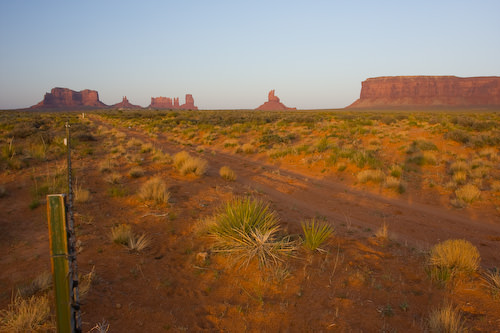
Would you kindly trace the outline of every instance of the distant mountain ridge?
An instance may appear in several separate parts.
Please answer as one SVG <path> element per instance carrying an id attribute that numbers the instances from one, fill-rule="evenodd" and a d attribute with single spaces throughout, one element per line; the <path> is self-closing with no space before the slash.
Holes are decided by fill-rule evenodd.
<path id="1" fill-rule="evenodd" d="M 468 77 L 464 78 L 453 76 L 391 76 L 370 78 L 362 82 L 362 87 L 359 99 L 347 108 L 369 108 L 392 107 L 443 107 L 500 106 L 500 77 L 493 76 L 487 77 Z"/>

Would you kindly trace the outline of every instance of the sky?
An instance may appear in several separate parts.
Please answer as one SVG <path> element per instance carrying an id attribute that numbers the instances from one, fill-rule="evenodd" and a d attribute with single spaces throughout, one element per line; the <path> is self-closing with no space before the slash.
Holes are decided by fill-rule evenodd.
<path id="1" fill-rule="evenodd" d="M 444 1 L 382 1 L 341 0 L 319 1 L 238 1 L 190 1 L 140 1 L 90 0 L 80 1 L 0 0 L 0 109 L 22 108 L 37 104 L 53 87 L 63 87 L 78 91 L 85 89 L 97 90 L 101 101 L 107 104 L 119 103 L 125 95 L 131 103 L 148 106 L 153 96 L 178 97 L 183 104 L 185 94 L 191 93 L 199 109 L 254 109 L 267 100 L 267 94 L 272 88 L 285 105 L 301 109 L 342 108 L 352 103 L 359 97 L 362 81 L 370 77 L 404 75 L 500 76 L 500 0 Z"/>

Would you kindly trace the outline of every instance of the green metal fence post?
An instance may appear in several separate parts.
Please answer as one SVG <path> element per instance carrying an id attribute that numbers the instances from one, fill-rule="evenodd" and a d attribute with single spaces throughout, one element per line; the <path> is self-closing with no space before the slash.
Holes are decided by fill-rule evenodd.
<path id="1" fill-rule="evenodd" d="M 49 228 L 52 271 L 56 303 L 56 308 L 57 330 L 59 333 L 72 332 L 72 326 L 71 305 L 69 273 L 67 232 L 66 225 L 66 212 L 64 194 L 47 195 L 47 212 Z"/>

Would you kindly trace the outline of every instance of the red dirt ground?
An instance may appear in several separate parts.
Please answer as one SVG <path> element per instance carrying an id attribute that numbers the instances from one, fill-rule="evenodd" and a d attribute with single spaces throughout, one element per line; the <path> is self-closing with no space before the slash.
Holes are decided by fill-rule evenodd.
<path id="1" fill-rule="evenodd" d="M 288 163 L 277 165 L 266 163 L 261 155 L 237 155 L 209 148 L 198 154 L 210 165 L 207 174 L 199 178 L 180 176 L 171 165 L 154 163 L 149 156 L 141 163 L 146 175 L 137 179 L 126 176 L 131 165 L 122 157 L 114 159 L 115 169 L 123 175 L 120 186 L 129 193 L 123 197 L 110 197 L 109 188 L 97 166 L 117 142 L 107 142 L 104 135 L 98 135 L 93 156 L 74 156 L 75 173 L 80 184 L 91 191 L 91 201 L 76 205 L 77 238 L 82 244 L 78 259 L 80 271 L 87 274 L 94 266 L 97 276 L 82 307 L 85 332 L 104 319 L 110 324 L 110 332 L 213 331 L 243 332 L 266 331 L 410 332 L 427 330 L 428 312 L 450 301 L 459 308 L 471 330 L 481 332 L 500 331 L 500 302 L 489 294 L 476 276 L 454 287 L 442 288 L 432 283 L 425 272 L 426 250 L 437 242 L 452 238 L 466 238 L 479 248 L 483 268 L 499 266 L 500 220 L 497 212 L 485 209 L 449 209 L 429 200 L 429 195 L 415 188 L 398 198 L 382 195 L 380 189 L 365 190 L 346 185 L 332 177 L 317 177 L 319 173 Z M 254 264 L 245 269 L 232 265 L 227 257 L 211 252 L 209 239 L 199 232 L 199 221 L 215 213 L 221 203 L 239 195 L 251 195 L 269 202 L 279 216 L 284 229 L 291 234 L 301 234 L 300 221 L 319 216 L 335 226 L 335 235 L 322 253 L 310 253 L 303 249 L 287 261 L 286 269 L 273 273 L 262 271 Z M 27 283 L 50 267 L 45 207 L 29 210 L 32 169 L 1 176 L 9 195 L 0 199 L 0 262 L 0 308 L 7 308 L 13 288 Z M 151 237 L 153 245 L 143 253 L 133 254 L 110 240 L 110 227 L 119 223 L 131 223 L 136 233 L 145 233 Z M 171 198 L 169 206 L 150 206 L 138 200 L 135 194 L 142 183 L 153 175 L 160 176 L 168 182 Z M 171 154 L 185 149 L 170 143 L 166 134 L 153 139 L 143 133 L 121 127 L 127 139 L 137 138 Z M 222 165 L 230 166 L 238 176 L 235 182 L 226 182 L 217 174 Z M 374 233 L 384 222 L 388 224 L 390 239 L 385 242 L 374 237 Z M 97 127 L 112 128 L 102 118 L 93 115 L 92 120 Z"/>

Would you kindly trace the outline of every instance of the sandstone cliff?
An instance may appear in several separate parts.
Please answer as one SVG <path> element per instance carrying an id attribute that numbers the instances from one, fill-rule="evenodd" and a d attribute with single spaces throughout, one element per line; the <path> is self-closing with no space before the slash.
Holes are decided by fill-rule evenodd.
<path id="1" fill-rule="evenodd" d="M 82 108 L 80 107 L 89 108 L 104 108 L 108 106 L 99 100 L 98 92 L 94 90 L 83 90 L 78 92 L 65 88 L 53 88 L 50 93 L 46 93 L 43 100 L 30 108 Z"/>
<path id="2" fill-rule="evenodd" d="M 178 97 L 174 98 L 162 97 L 151 97 L 151 103 L 148 108 L 153 109 L 159 109 L 182 110 L 199 110 L 194 104 L 194 99 L 191 94 L 186 94 L 185 98 L 186 102 L 180 106 Z"/>
<path id="3" fill-rule="evenodd" d="M 483 106 L 500 106 L 500 77 L 473 77 L 463 78 L 452 76 L 396 76 L 392 77 L 382 77 L 370 78 L 362 82 L 362 86 L 360 98 L 348 107 L 352 108 L 409 107 L 415 106 L 420 107 L 460 107 Z"/>
<path id="4" fill-rule="evenodd" d="M 279 110 L 296 110 L 296 108 L 289 108 L 284 105 L 276 95 L 275 97 L 275 91 L 273 88 L 268 94 L 268 101 L 256 108 L 256 110 L 270 111 Z"/>
<path id="5" fill-rule="evenodd" d="M 129 102 L 126 96 L 124 96 L 121 102 L 110 106 L 110 108 L 119 109 L 142 109 L 142 107 L 138 105 L 134 105 Z"/>

